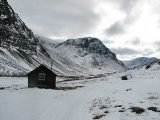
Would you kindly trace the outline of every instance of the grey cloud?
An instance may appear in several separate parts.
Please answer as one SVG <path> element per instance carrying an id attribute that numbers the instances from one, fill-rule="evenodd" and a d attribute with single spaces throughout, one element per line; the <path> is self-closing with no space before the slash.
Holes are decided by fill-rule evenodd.
<path id="1" fill-rule="evenodd" d="M 137 38 L 132 41 L 130 42 L 134 45 L 136 45 L 140 44 L 140 40 L 141 39 Z"/>
<path id="2" fill-rule="evenodd" d="M 138 18 L 140 13 L 140 11 L 139 9 L 137 13 L 135 8 L 138 3 L 142 1 L 143 0 L 120 0 L 121 2 L 119 4 L 120 9 L 126 13 L 126 17 L 123 22 L 125 25 L 129 25 L 134 23 Z"/>
<path id="3" fill-rule="evenodd" d="M 160 51 L 160 41 L 157 41 L 153 43 L 153 47 L 156 48 L 156 51 Z"/>
<path id="4" fill-rule="evenodd" d="M 126 12 L 126 13 L 130 13 L 136 4 L 137 4 L 138 0 L 119 0 L 121 1 L 120 4 L 120 8 Z"/>
<path id="5" fill-rule="evenodd" d="M 80 0 L 82 1 L 76 0 L 46 0 L 48 1 L 42 0 L 18 0 L 14 1 L 12 0 L 8 0 L 9 2 L 15 10 L 29 27 L 34 31 L 38 31 L 38 34 L 45 35 L 51 35 L 51 34 L 59 36 L 65 36 L 69 37 L 71 36 L 73 37 L 77 35 L 79 36 L 84 33 L 88 33 L 94 28 L 96 24 L 99 19 L 99 15 L 98 15 L 94 12 L 94 8 L 95 4 L 92 0 Z"/>
<path id="6" fill-rule="evenodd" d="M 104 0 L 104 2 L 109 2 L 117 5 L 120 9 L 121 10 L 128 14 L 129 13 L 131 12 L 134 7 L 135 7 L 137 3 L 141 1 L 142 0 Z"/>
<path id="7" fill-rule="evenodd" d="M 115 48 L 111 48 L 111 51 L 115 52 L 116 54 L 125 55 L 133 55 L 140 54 L 140 52 L 130 48 L 117 48 L 117 49 Z"/>
<path id="8" fill-rule="evenodd" d="M 108 35 L 113 36 L 119 34 L 121 34 L 125 32 L 123 24 L 121 22 L 117 22 L 112 25 L 107 29 L 106 29 L 105 33 Z"/>
<path id="9" fill-rule="evenodd" d="M 113 1 L 107 0 L 106 3 L 107 5 L 107 2 L 113 3 L 113 4 L 118 6 L 118 8 L 126 14 L 126 17 L 122 20 L 115 23 L 111 26 L 109 27 L 111 28 L 107 28 L 104 33 L 106 33 L 106 35 L 110 35 L 111 36 L 119 34 L 121 34 L 125 33 L 125 31 L 126 27 L 131 25 L 137 20 L 140 13 L 141 12 L 137 12 L 139 13 L 135 12 L 135 8 L 134 10 L 135 6 L 142 0 L 111 0 Z"/>

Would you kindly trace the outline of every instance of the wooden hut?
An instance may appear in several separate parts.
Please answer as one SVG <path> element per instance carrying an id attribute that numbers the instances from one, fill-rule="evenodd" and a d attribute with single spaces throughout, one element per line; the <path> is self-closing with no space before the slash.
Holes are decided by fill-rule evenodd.
<path id="1" fill-rule="evenodd" d="M 35 69 L 27 74 L 28 78 L 28 87 L 30 88 L 34 87 L 47 88 L 55 89 L 56 87 L 56 77 L 57 75 L 51 70 L 45 66 L 43 65 L 41 65 Z"/>

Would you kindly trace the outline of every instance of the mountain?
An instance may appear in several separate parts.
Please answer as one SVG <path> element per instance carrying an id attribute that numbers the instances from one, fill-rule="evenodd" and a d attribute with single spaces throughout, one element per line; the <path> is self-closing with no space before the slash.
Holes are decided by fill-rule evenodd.
<path id="1" fill-rule="evenodd" d="M 101 74 L 111 72 L 121 71 L 125 69 L 125 67 L 122 62 L 117 59 L 115 54 L 110 51 L 99 39 L 90 37 L 75 39 L 70 39 L 66 41 L 58 40 L 53 40 L 35 35 L 33 33 L 25 24 L 20 18 L 14 11 L 8 3 L 7 0 L 1 0 L 0 3 L 0 67 L 0 75 L 2 76 L 6 75 L 7 76 L 15 76 L 24 75 L 35 68 L 41 64 L 43 64 L 50 68 L 53 64 L 53 71 L 59 75 L 71 76 L 84 75 L 90 75 Z"/>
<path id="2" fill-rule="evenodd" d="M 101 73 L 114 72 L 124 70 L 125 67 L 124 66 L 122 62 L 117 59 L 115 54 L 110 51 L 100 40 L 96 38 L 86 37 L 84 38 L 72 39 L 68 39 L 68 40 L 59 44 L 55 46 L 55 49 L 61 53 L 59 54 L 63 54 L 63 56 L 69 57 L 74 63 L 82 66 L 90 72 L 93 73 Z"/>
<path id="3" fill-rule="evenodd" d="M 158 61 L 154 61 L 148 64 L 141 66 L 136 67 L 128 70 L 124 72 L 121 73 L 124 75 L 133 76 L 129 79 L 134 79 L 143 80 L 141 79 L 153 80 L 152 83 L 155 79 L 159 80 L 160 76 L 159 74 L 160 70 L 160 60 L 156 60 Z"/>
<path id="4" fill-rule="evenodd" d="M 110 73 L 125 70 L 125 67 L 123 63 L 117 59 L 115 54 L 110 51 L 99 39 L 95 38 L 88 37 L 75 39 L 69 39 L 65 41 L 64 40 L 56 41 L 58 40 L 53 40 L 46 38 L 42 37 L 38 37 L 43 46 L 52 59 L 53 65 L 56 70 L 62 73 L 64 74 L 62 75 L 95 75 L 99 74 Z"/>
<path id="5" fill-rule="evenodd" d="M 18 73 L 20 74 L 22 73 L 24 74 L 39 64 L 41 64 L 40 63 L 37 58 L 38 56 L 42 56 L 46 59 L 50 59 L 50 57 L 49 55 L 42 46 L 34 35 L 32 31 L 31 31 L 14 11 L 8 3 L 7 0 L 0 0 L 0 64 L 1 68 L 0 71 L 1 75 L 14 75 Z"/>
<path id="6" fill-rule="evenodd" d="M 22 49 L 26 51 L 32 52 L 36 52 L 38 43 L 38 41 L 34 36 L 32 32 L 19 17 L 18 14 L 16 14 L 8 3 L 7 0 L 1 0 L 0 3 L 0 42 L 1 47 L 9 49 L 13 49 L 11 48 L 14 47 Z"/>
<path id="7" fill-rule="evenodd" d="M 141 57 L 134 59 L 130 61 L 123 61 L 124 65 L 128 67 L 128 68 L 132 68 L 145 65 L 146 64 L 148 64 L 158 60 L 158 59 L 154 57 L 148 58 L 150 57 Z"/>

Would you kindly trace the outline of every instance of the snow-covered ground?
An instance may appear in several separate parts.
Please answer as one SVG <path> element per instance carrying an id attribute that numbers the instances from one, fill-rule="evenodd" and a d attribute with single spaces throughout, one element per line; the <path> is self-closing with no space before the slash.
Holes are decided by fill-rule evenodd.
<path id="1" fill-rule="evenodd" d="M 27 78 L 0 78 L 0 120 L 90 120 L 98 118 L 101 120 L 160 120 L 160 74 L 159 76 L 160 71 L 159 67 L 160 65 L 156 64 L 157 65 L 152 65 L 150 69 L 145 69 L 145 67 L 134 70 L 127 71 L 122 73 L 113 74 L 113 75 L 95 79 L 86 79 L 74 81 L 62 82 L 57 83 L 57 87 L 64 87 L 69 86 L 71 87 L 82 86 L 78 88 L 71 90 L 59 90 L 45 89 L 31 88 L 27 88 Z M 131 107 L 139 107 L 145 110 L 143 113 L 139 114 L 132 112 Z M 128 80 L 121 80 L 121 75 L 127 75 L 130 74 L 133 76 Z M 157 107 L 157 111 L 148 110 L 149 107 Z"/>

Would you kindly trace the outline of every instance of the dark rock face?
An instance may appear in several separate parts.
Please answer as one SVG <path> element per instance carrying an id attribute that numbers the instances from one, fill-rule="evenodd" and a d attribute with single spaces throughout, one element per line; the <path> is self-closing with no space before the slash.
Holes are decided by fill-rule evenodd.
<path id="1" fill-rule="evenodd" d="M 128 80 L 127 76 L 122 76 L 121 79 L 124 80 Z"/>
<path id="2" fill-rule="evenodd" d="M 38 43 L 38 39 L 35 38 L 32 32 L 19 17 L 13 10 L 9 4 L 8 4 L 7 0 L 0 0 L 0 47 L 8 48 L 11 49 L 13 47 L 17 47 L 18 49 L 22 49 L 27 51 L 28 50 L 34 52 L 36 52 L 36 50 Z"/>

